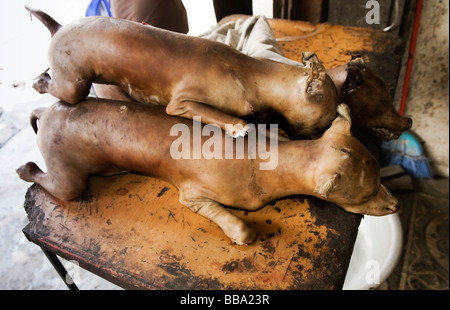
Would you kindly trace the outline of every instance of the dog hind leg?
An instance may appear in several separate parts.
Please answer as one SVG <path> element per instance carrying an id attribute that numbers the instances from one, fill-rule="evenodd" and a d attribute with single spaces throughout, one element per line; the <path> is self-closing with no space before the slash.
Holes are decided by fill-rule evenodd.
<path id="1" fill-rule="evenodd" d="M 72 171 L 62 170 L 55 169 L 59 172 L 50 172 L 45 173 L 33 162 L 29 162 L 16 170 L 20 178 L 26 181 L 37 183 L 53 196 L 59 199 L 66 200 L 72 200 L 82 195 L 86 190 L 88 183 L 88 176 Z"/>
<path id="2" fill-rule="evenodd" d="M 73 104 L 77 103 L 84 99 L 89 95 L 91 83 L 84 79 L 79 78 L 72 81 L 62 76 L 61 77 L 57 76 L 52 79 L 49 74 L 48 69 L 40 75 L 37 79 L 37 81 L 33 84 L 33 88 L 41 94 L 48 93 L 68 103 Z"/>

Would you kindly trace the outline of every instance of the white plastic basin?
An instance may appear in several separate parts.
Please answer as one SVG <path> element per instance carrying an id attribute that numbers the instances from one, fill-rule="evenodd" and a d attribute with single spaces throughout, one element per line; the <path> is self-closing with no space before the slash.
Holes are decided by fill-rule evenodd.
<path id="1" fill-rule="evenodd" d="M 345 290 L 365 290 L 375 288 L 386 279 L 391 274 L 399 259 L 402 247 L 403 240 L 403 236 L 400 219 L 398 213 L 380 217 L 369 216 L 365 215 L 360 224 L 356 241 L 343 288 Z"/>

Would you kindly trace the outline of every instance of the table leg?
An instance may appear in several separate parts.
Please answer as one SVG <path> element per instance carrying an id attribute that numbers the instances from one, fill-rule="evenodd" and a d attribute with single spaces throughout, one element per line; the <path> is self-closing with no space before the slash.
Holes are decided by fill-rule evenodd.
<path id="1" fill-rule="evenodd" d="M 67 272 L 65 268 L 62 264 L 61 262 L 55 254 L 41 247 L 42 250 L 53 266 L 63 280 L 67 287 L 71 290 L 78 290 L 78 288 L 71 277 L 70 276 Z"/>

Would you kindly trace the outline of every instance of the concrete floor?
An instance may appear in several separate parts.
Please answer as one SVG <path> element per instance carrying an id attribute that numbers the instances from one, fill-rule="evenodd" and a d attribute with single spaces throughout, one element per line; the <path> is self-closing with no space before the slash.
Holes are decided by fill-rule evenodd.
<path id="1" fill-rule="evenodd" d="M 400 184 L 391 185 L 391 190 L 401 201 L 402 205 L 399 213 L 403 231 L 404 242 L 400 260 L 391 275 L 378 289 L 402 290 L 449 290 L 449 179 L 444 177 L 438 177 L 434 179 L 399 179 Z"/>

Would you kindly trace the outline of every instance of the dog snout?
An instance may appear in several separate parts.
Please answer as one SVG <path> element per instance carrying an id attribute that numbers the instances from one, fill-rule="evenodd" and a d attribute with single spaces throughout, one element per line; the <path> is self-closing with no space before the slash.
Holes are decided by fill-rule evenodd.
<path id="1" fill-rule="evenodd" d="M 394 198 L 394 201 L 385 209 L 391 214 L 393 214 L 398 212 L 400 205 L 400 203 L 398 199 Z"/>
<path id="2" fill-rule="evenodd" d="M 405 130 L 407 130 L 411 128 L 412 127 L 412 123 L 413 123 L 412 119 L 410 118 L 405 117 L 403 120 Z"/>

